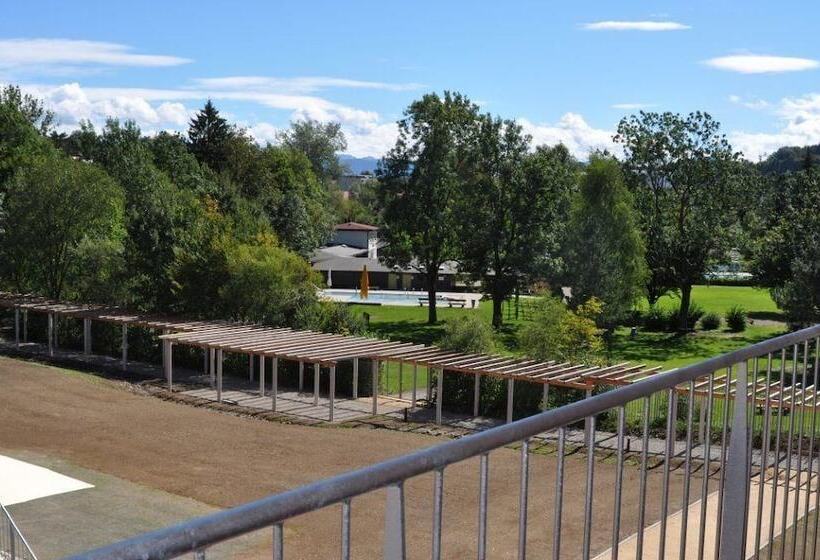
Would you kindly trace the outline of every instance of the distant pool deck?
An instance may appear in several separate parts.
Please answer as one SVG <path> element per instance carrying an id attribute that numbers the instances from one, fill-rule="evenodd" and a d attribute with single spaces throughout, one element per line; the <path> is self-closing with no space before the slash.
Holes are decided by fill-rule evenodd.
<path id="1" fill-rule="evenodd" d="M 361 298 L 359 291 L 351 289 L 325 289 L 320 291 L 321 295 L 330 300 L 343 303 L 398 306 L 421 306 L 426 305 L 427 293 L 423 291 L 409 291 L 371 290 L 366 299 Z M 478 308 L 483 295 L 479 293 L 445 292 L 438 292 L 437 297 L 437 307 L 461 307 L 470 309 Z"/>

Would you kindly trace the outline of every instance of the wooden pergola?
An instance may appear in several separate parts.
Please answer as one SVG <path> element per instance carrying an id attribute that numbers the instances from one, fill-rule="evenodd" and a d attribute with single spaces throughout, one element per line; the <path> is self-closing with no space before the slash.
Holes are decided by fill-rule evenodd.
<path id="1" fill-rule="evenodd" d="M 14 309 L 15 343 L 27 340 L 27 318 L 29 311 L 48 315 L 47 334 L 49 355 L 53 355 L 58 344 L 56 326 L 58 317 L 81 319 L 83 323 L 83 347 L 85 355 L 92 352 L 91 321 L 120 324 L 122 328 L 122 368 L 128 367 L 128 326 L 158 330 L 162 344 L 163 368 L 169 389 L 173 388 L 173 352 L 175 345 L 202 348 L 204 360 L 203 369 L 215 387 L 217 401 L 222 402 L 224 353 L 244 354 L 249 357 L 249 377 L 253 382 L 255 369 L 259 372 L 259 396 L 266 396 L 266 363 L 270 360 L 272 410 L 276 411 L 279 388 L 278 370 L 280 359 L 298 363 L 298 391 L 302 393 L 306 366 L 313 366 L 313 405 L 318 406 L 320 379 L 323 370 L 329 374 L 329 395 L 328 418 L 333 421 L 336 399 L 336 367 L 341 362 L 353 362 L 352 399 L 358 399 L 360 361 L 365 360 L 371 363 L 372 388 L 372 414 L 378 414 L 378 375 L 381 362 L 398 364 L 400 379 L 404 367 L 412 368 L 412 391 L 410 406 L 413 410 L 417 402 L 417 378 L 419 365 L 428 369 L 426 401 L 432 402 L 432 376 L 436 375 L 437 385 L 441 392 L 444 372 L 474 376 L 473 414 L 477 417 L 480 394 L 480 377 L 487 376 L 507 380 L 506 421 L 512 421 L 515 382 L 541 384 L 545 403 L 551 386 L 570 388 L 590 394 L 596 385 L 617 386 L 629 384 L 660 372 L 662 368 L 624 362 L 609 366 L 600 366 L 536 360 L 500 355 L 455 352 L 432 346 L 362 337 L 221 321 L 192 320 L 163 315 L 138 313 L 117 307 L 52 301 L 31 295 L 0 292 L 0 307 Z M 760 383 L 756 370 L 747 387 L 750 396 L 788 407 L 804 406 L 816 399 L 813 385 L 785 391 L 781 383 Z M 712 392 L 718 398 L 733 398 L 736 390 L 730 372 L 714 375 Z M 435 421 L 441 424 L 443 399 L 440 395 L 436 400 Z M 695 384 L 695 394 L 705 395 L 707 381 Z M 681 394 L 689 389 L 680 387 Z"/>

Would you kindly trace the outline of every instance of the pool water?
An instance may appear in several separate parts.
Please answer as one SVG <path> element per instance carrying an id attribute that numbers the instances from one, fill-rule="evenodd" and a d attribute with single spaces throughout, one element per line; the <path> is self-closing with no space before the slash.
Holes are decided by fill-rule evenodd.
<path id="1" fill-rule="evenodd" d="M 320 294 L 330 300 L 345 303 L 356 303 L 378 305 L 405 306 L 419 306 L 419 298 L 426 298 L 426 292 L 420 291 L 398 291 L 376 290 L 370 291 L 367 298 L 363 299 L 358 290 L 342 289 L 325 289 L 320 291 Z M 465 308 L 478 307 L 478 303 L 483 294 L 473 293 L 458 293 L 444 292 L 439 294 L 438 306 L 449 306 L 448 297 L 466 301 Z"/>

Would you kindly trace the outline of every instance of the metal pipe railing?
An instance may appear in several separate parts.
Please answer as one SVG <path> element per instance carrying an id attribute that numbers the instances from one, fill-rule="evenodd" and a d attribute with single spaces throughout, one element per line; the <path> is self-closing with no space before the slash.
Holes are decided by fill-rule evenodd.
<path id="1" fill-rule="evenodd" d="M 11 560 L 37 560 L 28 543 L 20 531 L 6 507 L 0 502 L 0 558 Z"/>
<path id="2" fill-rule="evenodd" d="M 146 534 L 72 557 L 88 559 L 156 559 L 203 551 L 210 546 L 265 527 L 274 527 L 274 558 L 283 558 L 283 524 L 293 517 L 342 502 L 342 548 L 349 556 L 350 504 L 355 497 L 387 487 L 384 542 L 385 558 L 404 558 L 404 481 L 426 473 L 436 473 L 432 552 L 435 559 L 441 554 L 441 490 L 446 467 L 477 456 L 481 460 L 479 500 L 478 558 L 485 558 L 487 547 L 487 454 L 510 444 L 523 443 L 540 434 L 558 429 L 558 455 L 553 545 L 553 558 L 560 556 L 564 458 L 569 426 L 586 420 L 585 434 L 587 485 L 584 518 L 583 558 L 591 557 L 592 490 L 596 445 L 596 416 L 610 410 L 618 410 L 619 469 L 623 461 L 622 439 L 626 429 L 622 409 L 628 402 L 644 401 L 638 550 L 644 546 L 646 494 L 647 449 L 650 443 L 647 413 L 649 398 L 658 392 L 668 395 L 668 410 L 659 557 L 665 557 L 667 538 L 667 509 L 670 504 L 668 470 L 675 457 L 678 401 L 683 398 L 675 388 L 684 383 L 690 387 L 686 418 L 686 478 L 691 476 L 693 413 L 692 382 L 708 379 L 706 439 L 701 456 L 708 476 L 712 460 L 713 423 L 717 413 L 721 426 L 719 454 L 716 463 L 719 473 L 717 529 L 713 557 L 743 558 L 746 550 L 745 532 L 751 462 L 747 416 L 747 400 L 754 419 L 756 399 L 746 399 L 747 362 L 767 356 L 770 379 L 773 355 L 780 352 L 782 369 L 788 357 L 785 349 L 793 349 L 792 366 L 796 372 L 798 347 L 802 345 L 805 361 L 815 343 L 815 372 L 820 351 L 820 325 L 816 325 L 641 381 L 511 423 L 422 450 L 203 517 Z M 727 370 L 727 393 L 733 381 L 738 389 L 735 404 L 727 397 L 718 408 L 712 390 L 715 373 Z M 523 513 L 519 517 L 519 558 L 525 558 L 527 541 L 526 480 L 522 479 L 520 488 Z M 699 558 L 703 558 L 707 529 L 703 513 L 699 525 Z M 612 529 L 613 556 L 617 558 L 619 526 Z M 791 477 L 791 445 L 794 431 L 789 429 L 787 472 Z M 679 548 L 682 559 L 686 554 L 686 533 L 683 527 Z M 521 477 L 530 476 L 526 455 L 522 454 Z M 707 486 L 705 479 L 702 488 L 702 512 L 706 511 Z M 778 426 L 784 413 L 784 399 L 779 399 Z M 781 433 L 779 428 L 774 453 L 779 454 Z M 774 508 L 769 539 L 774 541 Z M 774 493 L 779 483 L 776 476 L 772 483 Z M 786 500 L 791 492 L 787 477 Z M 766 426 L 772 425 L 766 410 Z M 809 500 L 810 480 L 805 485 Z M 796 409 L 791 409 L 793 427 Z M 735 534 L 724 539 L 727 530 Z M 800 479 L 795 493 L 800 494 Z"/>

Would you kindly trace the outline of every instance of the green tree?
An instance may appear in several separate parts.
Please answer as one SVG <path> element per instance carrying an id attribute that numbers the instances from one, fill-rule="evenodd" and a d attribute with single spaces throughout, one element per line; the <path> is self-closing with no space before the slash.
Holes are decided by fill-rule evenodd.
<path id="1" fill-rule="evenodd" d="M 688 313 L 692 286 L 702 280 L 710 259 L 730 248 L 732 226 L 737 220 L 738 196 L 742 173 L 739 154 L 734 151 L 720 131 L 720 124 L 706 113 L 696 112 L 684 117 L 678 114 L 642 112 L 620 121 L 614 140 L 623 146 L 625 174 L 641 217 L 641 226 L 646 242 L 647 263 L 650 271 L 647 292 L 651 304 L 668 289 L 679 289 L 681 299 L 680 330 L 689 330 Z"/>
<path id="2" fill-rule="evenodd" d="M 575 311 L 570 310 L 557 296 L 545 295 L 537 300 L 534 307 L 532 320 L 526 323 L 519 332 L 519 345 L 527 355 L 537 360 L 557 360 L 575 363 L 597 363 L 601 361 L 600 354 L 603 349 L 601 334 L 596 324 L 603 307 L 601 302 L 594 298 L 577 307 Z"/>
<path id="3" fill-rule="evenodd" d="M 0 91 L 0 198 L 10 177 L 20 168 L 31 164 L 35 159 L 52 155 L 55 149 L 42 132 L 50 126 L 50 117 L 44 115 L 42 105 L 31 97 L 21 94 L 19 88 L 9 86 Z"/>
<path id="4" fill-rule="evenodd" d="M 281 144 L 305 155 L 310 162 L 314 173 L 324 184 L 328 184 L 330 180 L 338 179 L 346 170 L 340 162 L 337 154 L 347 149 L 347 142 L 339 122 L 328 122 L 324 123 L 311 119 L 292 121 L 289 131 L 284 131 L 278 136 Z"/>
<path id="5" fill-rule="evenodd" d="M 404 118 L 398 122 L 399 135 L 396 143 L 383 160 L 378 173 L 380 181 L 379 196 L 383 211 L 384 227 L 380 234 L 389 243 L 384 252 L 388 262 L 416 268 L 424 275 L 428 294 L 428 323 L 437 322 L 436 303 L 439 269 L 443 263 L 457 257 L 459 249 L 457 203 L 463 193 L 466 180 L 465 165 L 469 141 L 477 120 L 477 106 L 461 94 L 445 92 L 444 96 L 429 94 L 411 104 L 405 112 Z"/>
<path id="6" fill-rule="evenodd" d="M 13 85 L 6 85 L 0 92 L 0 106 L 7 108 L 11 108 L 19 112 L 28 124 L 29 123 L 43 136 L 47 136 L 50 132 L 54 123 L 54 113 L 46 108 L 41 100 L 29 94 L 23 94 L 19 86 Z"/>
<path id="7" fill-rule="evenodd" d="M 78 162 L 63 157 L 51 156 L 19 169 L 9 183 L 2 216 L 0 244 L 3 257 L 4 276 L 11 279 L 17 291 L 24 292 L 32 290 L 58 300 L 66 295 L 66 282 L 86 244 L 103 241 L 118 241 L 122 235 L 123 194 L 120 186 L 95 165 Z"/>
<path id="8" fill-rule="evenodd" d="M 257 200 L 269 218 L 271 226 L 283 245 L 303 255 L 307 255 L 314 249 L 324 243 L 329 237 L 335 220 L 331 208 L 329 193 L 317 179 L 306 156 L 299 152 L 285 147 L 269 146 L 261 151 L 259 158 L 260 171 L 257 178 L 258 182 L 254 189 L 257 193 Z"/>
<path id="9" fill-rule="evenodd" d="M 625 186 L 619 163 L 611 157 L 593 155 L 584 173 L 579 191 L 575 194 L 568 229 L 569 233 L 565 246 L 567 279 L 572 291 L 572 305 L 577 306 L 594 297 L 603 302 L 602 325 L 611 329 L 628 314 L 643 292 L 647 273 L 644 255 L 644 245 L 638 226 L 638 217 L 634 208 L 632 195 Z"/>
<path id="10" fill-rule="evenodd" d="M 207 165 L 213 170 L 219 172 L 225 170 L 228 165 L 227 157 L 228 143 L 235 131 L 219 113 L 209 98 L 203 108 L 189 121 L 188 138 L 189 148 L 196 157 L 198 161 Z"/>
<path id="11" fill-rule="evenodd" d="M 753 255 L 753 271 L 757 280 L 769 289 L 773 298 L 784 311 L 790 323 L 796 327 L 820 322 L 820 175 L 814 166 L 807 170 L 785 175 L 782 180 L 774 181 L 763 204 L 763 214 L 767 218 L 761 225 L 758 239 Z"/>
<path id="12" fill-rule="evenodd" d="M 486 116 L 481 116 L 466 166 L 470 175 L 457 215 L 460 222 L 461 260 L 467 270 L 481 278 L 484 289 L 491 295 L 493 306 L 493 327 L 501 327 L 503 320 L 502 303 L 514 291 L 524 277 L 547 266 L 549 259 L 558 253 L 560 233 L 565 223 L 571 193 L 574 187 L 574 162 L 565 147 L 540 148 L 530 155 L 530 139 L 516 123 Z"/>

